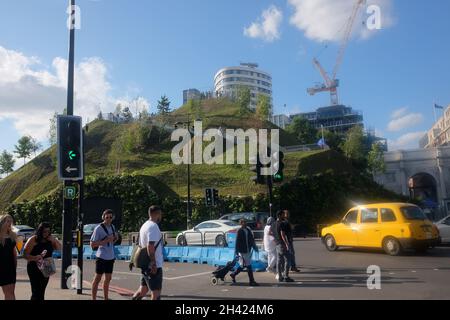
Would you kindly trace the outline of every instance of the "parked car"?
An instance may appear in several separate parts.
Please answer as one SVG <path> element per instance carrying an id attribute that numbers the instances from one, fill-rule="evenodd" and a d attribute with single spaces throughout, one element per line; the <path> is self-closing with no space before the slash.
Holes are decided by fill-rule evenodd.
<path id="1" fill-rule="evenodd" d="M 412 248 L 422 252 L 440 243 L 439 231 L 436 226 L 428 220 L 421 208 L 412 204 L 402 203 L 380 203 L 355 207 L 349 210 L 343 219 L 341 223 L 326 227 L 322 229 L 321 236 L 326 248 L 330 251 L 336 251 L 340 246 L 349 247 L 358 247 L 381 248 L 388 254 L 395 256 L 401 254 L 404 249 Z"/>
<path id="2" fill-rule="evenodd" d="M 23 237 L 23 241 L 26 242 L 30 237 L 34 235 L 35 231 L 35 229 L 29 226 L 25 225 L 14 225 L 12 228 L 13 232 L 14 232 L 19 236 Z"/>
<path id="3" fill-rule="evenodd" d="M 227 233 L 236 233 L 240 226 L 236 222 L 228 220 L 213 220 L 209 221 L 206 221 L 199 224 L 192 229 L 184 231 L 178 234 L 176 238 L 176 243 L 181 246 L 192 245 L 213 245 L 221 247 L 226 247 L 227 245 L 226 237 Z"/>
<path id="4" fill-rule="evenodd" d="M 83 243 L 85 244 L 89 244 L 90 242 L 90 240 L 95 229 L 99 224 L 87 224 L 83 226 Z M 120 232 L 116 230 L 116 231 L 118 235 L 118 240 L 113 244 L 116 245 L 121 245 L 122 241 L 122 236 Z"/>
<path id="5" fill-rule="evenodd" d="M 265 212 L 244 212 L 242 213 L 233 213 L 227 214 L 221 217 L 220 216 L 220 220 L 230 220 L 235 222 L 238 223 L 241 219 L 245 219 L 247 223 L 248 227 L 249 227 L 253 230 L 263 230 L 269 216 L 269 213 Z"/>
<path id="6" fill-rule="evenodd" d="M 447 216 L 447 217 L 441 220 L 436 223 L 436 227 L 437 227 L 440 233 L 442 243 L 450 244 L 450 216 Z"/>

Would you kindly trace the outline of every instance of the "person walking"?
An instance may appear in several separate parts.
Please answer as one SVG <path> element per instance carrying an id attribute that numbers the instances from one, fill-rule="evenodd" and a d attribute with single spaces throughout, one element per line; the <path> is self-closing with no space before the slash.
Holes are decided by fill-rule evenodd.
<path id="1" fill-rule="evenodd" d="M 150 290 L 152 300 L 161 300 L 161 296 L 163 281 L 163 236 L 158 225 L 162 219 L 162 209 L 157 206 L 151 206 L 148 212 L 149 216 L 149 220 L 144 223 L 141 228 L 139 234 L 139 245 L 143 250 L 147 250 L 149 261 L 149 266 L 145 269 L 141 269 L 142 275 L 140 287 L 137 292 L 133 295 L 132 300 L 140 300 L 144 298 Z"/>
<path id="2" fill-rule="evenodd" d="M 294 282 L 294 280 L 289 277 L 290 264 L 289 251 L 289 242 L 287 236 L 288 228 L 287 224 L 284 220 L 284 211 L 277 211 L 277 220 L 272 226 L 273 234 L 275 239 L 277 254 L 277 278 L 279 282 Z"/>
<path id="3" fill-rule="evenodd" d="M 237 232 L 235 253 L 239 256 L 239 265 L 238 269 L 234 272 L 230 274 L 233 283 L 236 283 L 236 276 L 246 268 L 248 273 L 249 281 L 249 286 L 259 286 L 255 281 L 251 264 L 252 250 L 258 251 L 254 238 L 253 234 L 251 230 L 244 219 L 241 219 L 240 222 L 241 227 Z"/>
<path id="4" fill-rule="evenodd" d="M 95 228 L 90 240 L 90 244 L 93 249 L 98 249 L 96 255 L 96 265 L 95 274 L 92 285 L 91 293 L 93 301 L 97 299 L 98 286 L 104 274 L 103 287 L 104 300 L 109 300 L 109 288 L 112 277 L 115 262 L 114 243 L 117 241 L 118 237 L 112 224 L 114 216 L 112 209 L 108 209 L 103 212 L 102 217 L 103 222 Z"/>
<path id="5" fill-rule="evenodd" d="M 15 294 L 16 274 L 17 264 L 16 235 L 12 230 L 13 218 L 9 215 L 1 215 L 0 218 L 0 286 L 3 292 L 5 300 L 15 300 Z"/>
<path id="6" fill-rule="evenodd" d="M 267 221 L 266 225 L 264 229 L 264 239 L 263 241 L 264 245 L 264 249 L 267 253 L 268 257 L 268 266 L 266 270 L 267 272 L 276 273 L 276 261 L 277 263 L 276 254 L 276 246 L 275 239 L 272 232 L 272 225 L 275 221 L 273 217 L 269 217 Z"/>
<path id="7" fill-rule="evenodd" d="M 32 294 L 31 296 L 31 300 L 36 301 L 45 301 L 45 292 L 49 281 L 49 277 L 45 277 L 41 270 L 40 270 L 37 263 L 42 263 L 44 259 L 52 257 L 54 250 L 61 250 L 61 243 L 51 235 L 51 226 L 49 223 L 43 222 L 37 228 L 34 235 L 26 242 L 24 249 L 24 257 L 27 261 L 27 271 L 30 281 Z"/>
<path id="8" fill-rule="evenodd" d="M 296 256 L 294 246 L 293 231 L 292 226 L 289 221 L 289 218 L 290 214 L 288 210 L 283 210 L 284 215 L 283 219 L 286 224 L 286 235 L 288 239 L 289 247 L 289 255 L 290 267 L 290 271 L 293 272 L 299 273 L 301 271 L 297 268 L 296 263 Z"/>

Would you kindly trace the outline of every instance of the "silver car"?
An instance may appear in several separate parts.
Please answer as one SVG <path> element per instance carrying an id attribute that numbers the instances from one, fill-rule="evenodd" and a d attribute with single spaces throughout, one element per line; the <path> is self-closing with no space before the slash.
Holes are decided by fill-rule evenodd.
<path id="1" fill-rule="evenodd" d="M 199 224 L 192 229 L 188 230 L 182 232 L 177 235 L 176 240 L 177 245 L 183 246 L 190 245 L 213 245 L 221 247 L 227 246 L 227 233 L 236 233 L 240 226 L 240 225 L 233 221 L 227 220 L 213 220 L 209 221 L 206 221 Z"/>
<path id="2" fill-rule="evenodd" d="M 35 229 L 29 226 L 25 225 L 14 225 L 12 228 L 13 232 L 14 232 L 19 236 L 23 237 L 24 242 L 26 242 L 29 238 L 33 236 L 35 232 Z"/>
<path id="3" fill-rule="evenodd" d="M 450 244 L 450 216 L 447 216 L 447 217 L 443 219 L 436 223 L 436 225 L 440 233 L 442 243 L 445 243 Z"/>

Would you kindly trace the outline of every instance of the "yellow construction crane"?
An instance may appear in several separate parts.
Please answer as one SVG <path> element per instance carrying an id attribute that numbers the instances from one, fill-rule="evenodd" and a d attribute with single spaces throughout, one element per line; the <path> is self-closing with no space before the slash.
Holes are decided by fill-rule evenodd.
<path id="1" fill-rule="evenodd" d="M 313 63 L 319 71 L 325 82 L 316 86 L 312 88 L 308 88 L 307 91 L 310 95 L 314 95 L 317 93 L 322 92 L 329 91 L 331 96 L 331 105 L 338 105 L 339 101 L 337 89 L 339 86 L 339 81 L 340 80 L 336 79 L 337 73 L 343 61 L 346 49 L 350 40 L 353 28 L 354 23 L 359 11 L 365 2 L 367 0 L 355 0 L 357 1 L 353 8 L 352 13 L 350 17 L 345 26 L 344 35 L 339 51 L 335 66 L 332 73 L 331 78 L 320 63 L 317 58 L 313 58 Z"/>

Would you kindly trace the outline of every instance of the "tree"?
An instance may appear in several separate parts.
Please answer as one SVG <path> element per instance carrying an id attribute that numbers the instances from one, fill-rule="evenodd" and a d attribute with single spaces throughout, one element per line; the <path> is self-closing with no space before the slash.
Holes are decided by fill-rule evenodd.
<path id="1" fill-rule="evenodd" d="M 342 149 L 346 157 L 356 162 L 357 163 L 361 163 L 365 161 L 365 156 L 367 152 L 365 145 L 363 129 L 361 126 L 355 126 L 348 131 L 346 138 L 342 145 Z"/>
<path id="2" fill-rule="evenodd" d="M 378 173 L 384 173 L 386 169 L 386 167 L 384 159 L 384 151 L 382 147 L 379 143 L 373 143 L 371 149 L 371 150 L 368 154 L 367 160 L 368 162 L 368 168 L 374 176 Z"/>
<path id="3" fill-rule="evenodd" d="M 122 110 L 121 115 L 122 118 L 125 123 L 131 123 L 133 120 L 133 115 L 129 108 L 130 107 L 126 107 Z"/>
<path id="4" fill-rule="evenodd" d="M 117 116 L 120 116 L 122 112 L 122 105 L 119 103 L 118 105 L 117 103 L 114 114 Z"/>
<path id="5" fill-rule="evenodd" d="M 139 120 L 143 122 L 145 122 L 149 120 L 150 119 L 150 115 L 148 111 L 145 109 L 143 109 L 143 110 L 139 112 Z"/>
<path id="6" fill-rule="evenodd" d="M 25 160 L 30 157 L 34 149 L 34 147 L 32 139 L 30 136 L 23 136 L 18 140 L 18 144 L 15 147 L 14 153 L 16 153 L 18 157 L 18 158 L 22 158 L 24 159 L 24 163 L 25 165 Z"/>
<path id="7" fill-rule="evenodd" d="M 256 112 L 257 116 L 262 120 L 268 120 L 268 118 L 270 114 L 270 99 L 266 95 L 260 94 L 259 94 L 257 99 L 257 103 Z"/>
<path id="8" fill-rule="evenodd" d="M 340 151 L 340 147 L 343 141 L 343 135 L 338 133 L 325 129 L 323 131 L 323 136 L 325 140 L 326 145 L 330 147 L 330 149 L 338 151 Z M 316 138 L 318 142 L 322 137 L 322 131 L 318 130 Z"/>
<path id="9" fill-rule="evenodd" d="M 6 151 L 5 149 L 0 155 L 0 175 L 6 174 L 7 175 L 12 172 L 15 164 L 14 156 Z"/>
<path id="10" fill-rule="evenodd" d="M 36 138 L 31 138 L 31 144 L 32 150 L 31 150 L 35 157 L 36 157 L 36 153 L 42 149 L 42 144 L 35 139 Z"/>
<path id="11" fill-rule="evenodd" d="M 157 111 L 159 115 L 167 115 L 170 111 L 170 102 L 167 96 L 165 95 L 163 95 L 159 101 L 157 103 Z"/>
<path id="12" fill-rule="evenodd" d="M 53 117 L 49 120 L 50 122 L 50 126 L 48 134 L 48 137 L 50 145 L 51 146 L 55 145 L 57 142 L 57 117 L 58 115 L 56 111 L 53 115 Z"/>
<path id="13" fill-rule="evenodd" d="M 192 100 L 188 100 L 187 107 L 189 111 L 189 113 L 193 115 L 197 118 L 202 118 L 203 114 L 202 113 L 201 102 L 198 100 L 194 100 L 190 99 Z"/>
<path id="14" fill-rule="evenodd" d="M 312 144 L 317 142 L 316 139 L 318 131 L 312 126 L 308 120 L 302 117 L 295 117 L 293 122 L 285 129 L 290 133 L 295 135 L 301 144 Z"/>
<path id="15" fill-rule="evenodd" d="M 237 93 L 237 102 L 239 106 L 239 113 L 242 115 L 248 112 L 249 112 L 249 108 L 251 100 L 251 92 L 249 87 L 240 85 L 238 88 Z"/>

